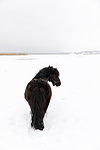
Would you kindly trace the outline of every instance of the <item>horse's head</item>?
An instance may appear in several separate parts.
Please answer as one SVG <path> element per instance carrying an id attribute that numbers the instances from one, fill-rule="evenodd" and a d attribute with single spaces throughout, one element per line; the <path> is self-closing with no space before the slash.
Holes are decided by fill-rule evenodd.
<path id="1" fill-rule="evenodd" d="M 53 86 L 56 85 L 56 86 L 60 86 L 61 84 L 61 82 L 59 78 L 59 71 L 57 69 L 50 66 L 48 67 L 46 67 L 42 69 L 38 72 L 34 78 L 35 79 L 42 79 L 52 82 Z"/>
<path id="2" fill-rule="evenodd" d="M 59 78 L 59 72 L 56 68 L 50 67 L 52 68 L 50 74 L 49 81 L 51 81 L 54 87 L 56 84 L 56 86 L 60 86 L 61 84 L 61 82 Z"/>

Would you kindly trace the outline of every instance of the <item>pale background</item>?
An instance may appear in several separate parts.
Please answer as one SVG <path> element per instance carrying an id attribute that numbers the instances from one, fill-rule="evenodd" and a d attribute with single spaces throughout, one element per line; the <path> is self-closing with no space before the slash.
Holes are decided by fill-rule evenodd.
<path id="1" fill-rule="evenodd" d="M 100 1 L 98 0 L 0 0 L 0 53 L 10 53 L 14 52 L 27 53 L 51 53 L 70 52 L 91 51 L 99 51 L 100 49 Z"/>

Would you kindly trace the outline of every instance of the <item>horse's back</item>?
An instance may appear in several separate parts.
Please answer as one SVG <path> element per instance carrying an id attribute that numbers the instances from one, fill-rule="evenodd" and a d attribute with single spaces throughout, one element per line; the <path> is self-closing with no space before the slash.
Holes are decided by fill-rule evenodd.
<path id="1" fill-rule="evenodd" d="M 37 94 L 39 95 L 40 92 L 43 96 L 44 98 L 44 104 L 45 112 L 47 108 L 50 100 L 51 98 L 51 96 L 52 94 L 50 85 L 45 81 L 40 79 L 34 79 L 30 81 L 27 86 L 25 92 L 25 98 L 29 104 L 31 108 L 31 101 L 32 101 L 34 96 Z"/>

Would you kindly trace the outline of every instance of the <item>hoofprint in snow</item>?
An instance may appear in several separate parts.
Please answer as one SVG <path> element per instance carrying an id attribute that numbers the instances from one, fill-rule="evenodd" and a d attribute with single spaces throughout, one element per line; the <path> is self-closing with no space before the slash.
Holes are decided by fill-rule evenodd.
<path id="1" fill-rule="evenodd" d="M 53 149 L 62 150 L 100 150 L 100 55 L 77 55 L 74 54 L 70 55 L 42 55 L 20 56 L 0 56 L 0 150 L 34 150 L 32 149 L 41 150 L 55 150 Z M 49 65 L 57 67 L 60 72 L 60 77 L 62 84 L 59 88 L 53 87 L 51 83 L 50 83 L 52 90 L 52 96 L 51 101 L 44 119 L 45 127 L 44 131 L 35 130 L 30 127 L 31 116 L 30 115 L 30 109 L 27 103 L 24 98 L 24 94 L 25 88 L 27 84 L 35 75 L 40 69 Z"/>

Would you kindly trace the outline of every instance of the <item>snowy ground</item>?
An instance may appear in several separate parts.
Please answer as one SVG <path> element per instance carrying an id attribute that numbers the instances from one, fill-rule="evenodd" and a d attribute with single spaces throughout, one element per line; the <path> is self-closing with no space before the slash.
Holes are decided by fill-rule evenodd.
<path id="1" fill-rule="evenodd" d="M 0 150 L 56 150 L 100 150 L 100 55 L 76 55 L 48 55 L 20 56 L 1 56 L 0 59 Z M 53 87 L 51 84 L 53 95 L 49 107 L 44 119 L 45 125 L 45 129 L 42 131 L 31 129 L 30 124 L 30 109 L 27 103 L 24 99 L 24 91 L 27 84 L 34 76 L 40 69 L 51 64 L 52 66 L 57 67 L 60 72 L 60 77 L 63 84 L 59 87 Z"/>

